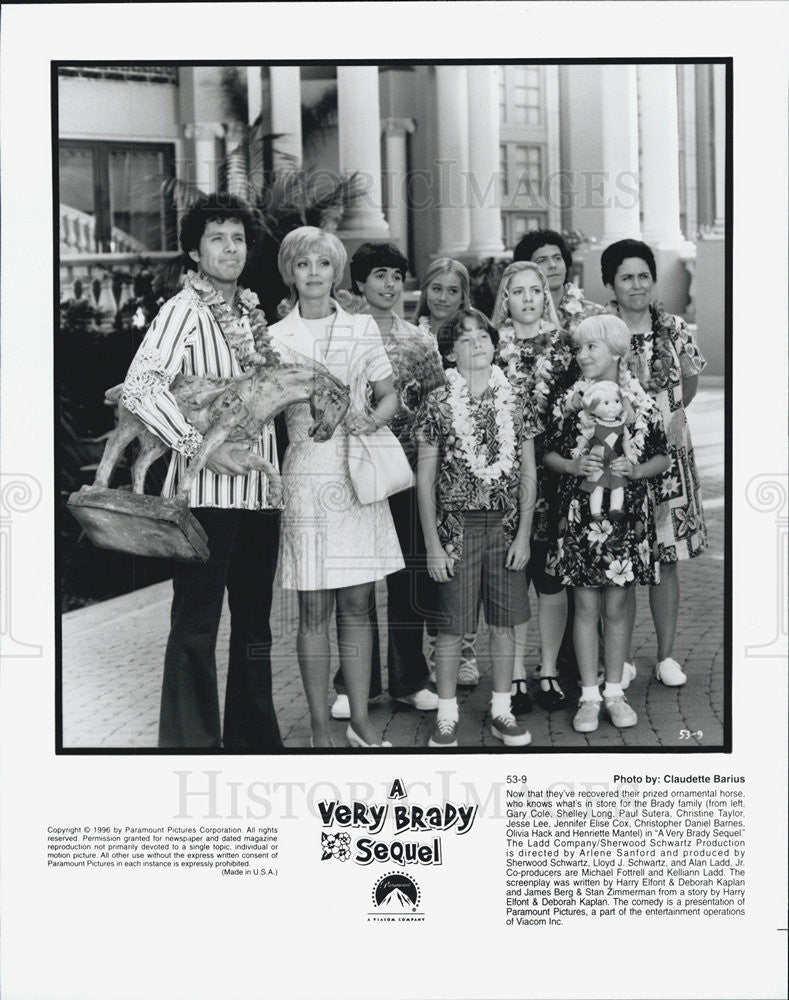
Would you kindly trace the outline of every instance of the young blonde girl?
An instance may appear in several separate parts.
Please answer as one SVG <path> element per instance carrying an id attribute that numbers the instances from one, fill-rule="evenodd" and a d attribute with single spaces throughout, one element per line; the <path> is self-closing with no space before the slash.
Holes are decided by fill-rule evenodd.
<path id="1" fill-rule="evenodd" d="M 497 358 L 513 385 L 529 400 L 544 423 L 556 397 L 576 381 L 578 373 L 569 336 L 561 329 L 547 279 L 536 264 L 526 261 L 516 261 L 504 269 L 494 305 L 492 323 L 500 331 Z M 557 662 L 567 619 L 567 595 L 564 587 L 555 576 L 546 573 L 545 565 L 552 528 L 552 518 L 556 489 L 556 475 L 541 466 L 545 435 L 540 434 L 535 440 L 535 454 L 538 467 L 537 494 L 527 578 L 533 584 L 538 596 L 541 659 L 536 699 L 541 708 L 552 712 L 565 706 L 565 695 L 559 682 Z M 528 711 L 532 707 L 527 688 L 525 657 L 528 626 L 524 624 L 515 628 L 516 648 L 512 687 L 513 710 L 517 715 Z"/>
<path id="2" fill-rule="evenodd" d="M 598 729 L 601 699 L 596 680 L 598 663 L 598 619 L 602 608 L 605 636 L 605 686 L 602 699 L 611 722 L 618 728 L 634 726 L 638 719 L 622 692 L 622 674 L 630 637 L 627 610 L 628 595 L 634 583 L 651 584 L 660 580 L 653 491 L 650 479 L 668 469 L 667 445 L 661 417 L 653 401 L 623 363 L 631 338 L 624 321 L 608 314 L 585 319 L 573 334 L 582 377 L 556 401 L 546 441 L 545 466 L 559 473 L 557 535 L 548 558 L 548 567 L 564 585 L 573 587 L 575 604 L 574 642 L 581 678 L 581 698 L 573 724 L 577 732 L 587 733 Z M 597 381 L 617 382 L 624 403 L 626 444 L 623 455 L 611 461 L 610 472 L 625 479 L 624 516 L 617 520 L 591 513 L 588 493 L 581 488 L 585 479 L 603 469 L 602 457 L 589 451 L 589 432 L 582 415 L 584 395 Z"/>
<path id="3" fill-rule="evenodd" d="M 442 330 L 460 310 L 471 309 L 470 290 L 470 275 L 464 264 L 452 258 L 441 257 L 432 261 L 423 277 L 416 315 L 419 326 L 430 331 L 437 341 Z M 460 687 L 467 688 L 476 687 L 480 677 L 475 652 L 476 630 L 464 635 L 458 683 Z M 430 666 L 435 667 L 435 652 L 436 628 L 428 621 L 427 629 Z"/>

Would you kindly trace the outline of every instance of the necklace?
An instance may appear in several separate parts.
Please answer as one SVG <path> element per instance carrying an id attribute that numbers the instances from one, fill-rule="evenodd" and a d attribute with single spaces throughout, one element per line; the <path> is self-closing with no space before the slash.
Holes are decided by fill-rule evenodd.
<path id="1" fill-rule="evenodd" d="M 208 278 L 201 273 L 188 272 L 184 280 L 184 286 L 192 291 L 211 311 L 243 370 L 251 366 L 276 367 L 280 362 L 271 345 L 265 316 L 260 308 L 257 294 L 247 289 L 237 288 L 232 307 Z M 236 310 L 240 313 L 240 317 L 235 314 Z"/>
<path id="2" fill-rule="evenodd" d="M 492 367 L 488 385 L 493 391 L 493 404 L 497 433 L 498 456 L 491 464 L 477 442 L 476 428 L 470 412 L 470 398 L 467 381 L 454 369 L 449 369 L 446 373 L 449 389 L 448 401 L 452 416 L 453 427 L 459 440 L 462 457 L 474 476 L 489 483 L 509 474 L 513 467 L 516 452 L 514 426 L 512 411 L 513 394 L 508 379 L 498 367 Z"/>

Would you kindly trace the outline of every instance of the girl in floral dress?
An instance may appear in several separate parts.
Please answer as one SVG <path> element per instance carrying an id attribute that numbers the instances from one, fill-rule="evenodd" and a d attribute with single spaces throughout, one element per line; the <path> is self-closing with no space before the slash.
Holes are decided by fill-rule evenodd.
<path id="1" fill-rule="evenodd" d="M 707 548 L 707 535 L 699 480 L 695 464 L 693 446 L 685 410 L 695 396 L 699 374 L 707 364 L 682 318 L 667 313 L 652 301 L 656 272 L 655 258 L 649 246 L 638 240 L 621 240 L 605 249 L 601 257 L 602 277 L 615 299 L 614 308 L 630 331 L 630 347 L 626 359 L 631 371 L 640 381 L 662 414 L 668 445 L 670 467 L 656 485 L 657 532 L 661 569 L 660 583 L 650 587 L 650 603 L 657 639 L 656 677 L 662 684 L 673 687 L 684 685 L 688 678 L 673 655 L 680 603 L 679 562 L 698 556 Z M 635 590 L 629 608 L 631 623 L 635 618 Z"/>
<path id="2" fill-rule="evenodd" d="M 449 322 L 460 309 L 471 308 L 470 291 L 470 275 L 464 264 L 452 258 L 440 257 L 431 262 L 422 280 L 420 297 L 417 307 L 417 322 L 420 328 L 427 330 L 437 339 L 442 326 Z M 469 688 L 476 686 L 479 681 L 479 672 L 475 655 L 476 629 L 464 636 L 458 682 L 460 687 Z M 435 628 L 428 625 L 429 659 L 432 667 L 435 662 Z"/>
<path id="3" fill-rule="evenodd" d="M 575 603 L 574 642 L 581 678 L 581 700 L 572 724 L 578 732 L 587 733 L 598 729 L 601 698 L 597 683 L 598 653 L 598 621 L 602 609 L 605 635 L 605 686 L 602 697 L 610 721 L 619 729 L 636 725 L 637 715 L 627 703 L 622 688 L 623 669 L 631 635 L 626 602 L 635 582 L 650 584 L 660 581 L 653 493 L 649 480 L 663 473 L 669 465 L 661 415 L 654 402 L 630 372 L 624 360 L 631 337 L 625 324 L 616 317 L 606 315 L 584 319 L 573 336 L 582 377 L 556 401 L 546 439 L 544 465 L 559 474 L 557 535 L 547 563 L 563 584 L 573 587 Z M 591 516 L 588 494 L 581 487 L 585 479 L 603 469 L 603 459 L 589 452 L 589 431 L 581 417 L 585 392 L 597 381 L 617 382 L 625 408 L 626 441 L 623 455 L 610 462 L 610 473 L 626 478 L 624 516 L 616 521 Z"/>
<path id="4" fill-rule="evenodd" d="M 492 321 L 499 331 L 497 358 L 513 385 L 534 407 L 544 423 L 556 397 L 576 381 L 579 373 L 574 361 L 574 352 L 570 339 L 560 328 L 547 280 L 536 264 L 520 261 L 509 265 L 503 272 L 494 307 Z M 538 467 L 537 494 L 527 577 L 533 583 L 538 596 L 541 655 L 540 678 L 536 696 L 538 705 L 549 712 L 564 706 L 565 696 L 558 679 L 557 661 L 567 618 L 567 598 L 564 586 L 553 575 L 545 573 L 545 565 L 552 528 L 551 515 L 555 500 L 557 476 L 541 466 L 544 434 L 535 438 L 535 454 Z M 516 627 L 516 651 L 513 675 L 513 710 L 517 715 L 530 710 L 525 664 L 527 624 Z"/>

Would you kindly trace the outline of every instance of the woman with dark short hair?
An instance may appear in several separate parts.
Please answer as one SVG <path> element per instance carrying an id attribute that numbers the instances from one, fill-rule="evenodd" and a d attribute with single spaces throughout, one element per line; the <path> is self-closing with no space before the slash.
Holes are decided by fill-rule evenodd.
<path id="1" fill-rule="evenodd" d="M 657 525 L 660 565 L 660 582 L 650 586 L 650 604 L 657 637 L 656 678 L 666 686 L 683 686 L 688 678 L 673 656 L 680 601 L 678 562 L 700 555 L 708 547 L 701 492 L 685 410 L 696 394 L 699 375 L 706 363 L 685 321 L 667 312 L 652 300 L 657 274 L 654 253 L 643 241 L 627 239 L 616 242 L 604 250 L 601 259 L 602 279 L 615 301 L 613 309 L 627 325 L 631 335 L 630 349 L 626 359 L 630 370 L 654 399 L 663 417 L 671 466 L 656 482 Z M 635 594 L 633 590 L 629 611 L 632 625 L 635 615 Z"/>
<path id="2" fill-rule="evenodd" d="M 361 303 L 360 310 L 374 319 L 393 369 L 398 408 L 389 425 L 400 442 L 412 468 L 416 472 L 417 446 L 414 436 L 415 415 L 427 394 L 446 380 L 435 339 L 429 331 L 406 322 L 396 311 L 401 297 L 409 263 L 395 244 L 385 242 L 366 242 L 357 249 L 350 262 L 352 290 Z M 387 650 L 388 692 L 392 699 L 422 711 L 436 710 L 438 696 L 427 687 L 429 671 L 423 652 L 423 634 L 426 621 L 432 623 L 435 612 L 436 586 L 427 574 L 425 546 L 418 511 L 416 490 L 413 486 L 390 497 L 388 501 L 405 562 L 405 568 L 386 577 L 388 641 Z M 349 708 L 342 676 L 339 672 L 334 681 L 339 696 L 331 708 L 333 718 L 346 718 Z M 373 654 L 373 692 L 381 691 L 374 649 Z"/>

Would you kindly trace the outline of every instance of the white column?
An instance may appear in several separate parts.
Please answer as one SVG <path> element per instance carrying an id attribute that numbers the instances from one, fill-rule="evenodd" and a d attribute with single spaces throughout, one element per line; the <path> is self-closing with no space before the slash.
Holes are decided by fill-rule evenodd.
<path id="1" fill-rule="evenodd" d="M 725 228 L 726 203 L 726 69 L 723 65 L 716 64 L 712 67 L 713 81 L 713 125 L 714 149 L 714 231 L 723 233 Z"/>
<path id="2" fill-rule="evenodd" d="M 274 167 L 287 164 L 277 153 L 292 157 L 300 166 L 302 159 L 301 94 L 300 67 L 296 66 L 270 66 L 269 70 L 271 113 L 271 132 L 282 136 L 275 141 Z"/>
<path id="3" fill-rule="evenodd" d="M 221 159 L 219 142 L 224 138 L 225 130 L 223 125 L 217 122 L 211 123 L 201 123 L 184 125 L 184 134 L 186 139 L 191 141 L 193 145 L 193 153 L 194 169 L 186 180 L 193 181 L 198 189 L 204 193 L 209 194 L 215 193 L 217 189 L 217 166 Z"/>
<path id="4" fill-rule="evenodd" d="M 408 239 L 407 186 L 407 163 L 406 136 L 415 130 L 414 120 L 407 118 L 388 118 L 381 121 L 381 129 L 384 136 L 385 160 L 383 176 L 384 198 L 387 220 L 392 238 L 399 246 L 403 252 L 407 252 Z"/>
<path id="5" fill-rule="evenodd" d="M 679 136 L 676 67 L 672 65 L 640 65 L 637 70 L 641 113 L 641 172 L 640 185 L 643 239 L 654 249 L 678 249 L 683 241 L 680 225 L 679 160 Z"/>
<path id="6" fill-rule="evenodd" d="M 469 172 L 469 130 L 467 67 L 463 66 L 436 66 L 436 79 L 437 156 L 435 162 L 435 176 L 438 184 L 439 256 L 453 256 L 467 252 L 471 236 L 467 194 L 467 180 Z"/>
<path id="7" fill-rule="evenodd" d="M 251 125 L 255 122 L 262 112 L 262 72 L 260 66 L 250 66 L 246 68 L 247 84 L 248 122 Z"/>
<path id="8" fill-rule="evenodd" d="M 469 207 L 470 235 L 469 253 L 484 257 L 503 253 L 500 196 L 500 144 L 499 67 L 490 65 L 468 66 L 469 166 L 467 203 Z"/>
<path id="9" fill-rule="evenodd" d="M 355 235 L 385 236 L 390 233 L 382 211 L 380 112 L 378 70 L 377 66 L 337 66 L 340 172 L 345 173 L 357 173 L 364 185 L 363 191 L 349 202 L 342 220 L 341 231 L 351 237 Z"/>
<path id="10" fill-rule="evenodd" d="M 597 200 L 603 216 L 602 246 L 624 238 L 639 238 L 640 232 L 638 189 L 638 135 L 637 82 L 635 66 L 604 65 L 600 67 L 601 74 L 602 176 L 600 185 L 593 178 L 588 190 L 592 200 L 590 207 L 594 207 Z"/>

